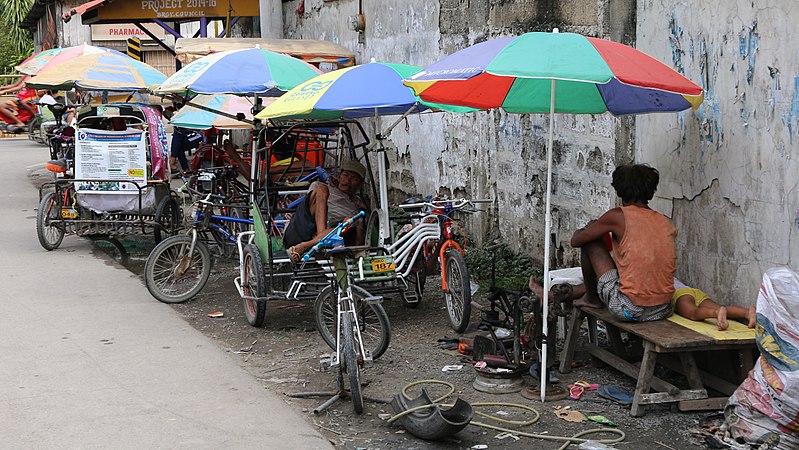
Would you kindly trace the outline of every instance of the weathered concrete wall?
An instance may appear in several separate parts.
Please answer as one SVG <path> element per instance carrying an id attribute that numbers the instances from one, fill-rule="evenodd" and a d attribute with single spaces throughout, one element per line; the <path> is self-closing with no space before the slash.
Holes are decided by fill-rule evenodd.
<path id="1" fill-rule="evenodd" d="M 546 180 L 545 149 L 549 119 L 543 115 L 510 115 L 500 111 L 461 115 L 437 113 L 410 117 L 391 133 L 389 157 L 393 202 L 410 195 L 442 193 L 497 199 L 498 209 L 474 218 L 470 224 L 470 234 L 478 239 L 499 236 L 516 249 L 543 260 L 543 238 L 544 192 Z M 356 50 L 359 64 L 372 59 L 425 66 L 459 49 L 498 36 L 519 34 L 529 31 L 550 31 L 553 27 L 632 43 L 635 36 L 635 4 L 633 0 L 573 1 L 494 0 L 362 0 L 366 29 L 362 35 L 348 29 L 348 17 L 358 14 L 358 0 L 304 0 L 304 15 L 298 15 L 299 1 L 284 2 L 285 37 L 326 39 Z M 615 196 L 610 188 L 610 175 L 617 159 L 629 162 L 633 154 L 632 119 L 617 119 L 610 116 L 578 116 L 560 115 L 554 120 L 555 138 L 553 204 L 553 235 L 560 264 L 575 264 L 578 255 L 567 245 L 572 231 L 614 204 Z M 384 126 L 391 122 L 391 118 L 383 118 Z"/>
<path id="2" fill-rule="evenodd" d="M 799 268 L 799 154 L 799 49 L 792 43 L 793 28 L 799 20 L 799 9 L 792 0 L 686 2 L 674 0 L 645 0 L 638 4 L 638 47 L 662 61 L 669 62 L 706 89 L 706 101 L 697 111 L 670 116 L 662 115 L 637 118 L 637 159 L 659 167 L 663 181 L 659 193 L 664 203 L 673 203 L 673 219 L 680 232 L 678 240 L 678 275 L 709 292 L 721 301 L 744 305 L 754 305 L 762 272 L 778 264 Z"/>

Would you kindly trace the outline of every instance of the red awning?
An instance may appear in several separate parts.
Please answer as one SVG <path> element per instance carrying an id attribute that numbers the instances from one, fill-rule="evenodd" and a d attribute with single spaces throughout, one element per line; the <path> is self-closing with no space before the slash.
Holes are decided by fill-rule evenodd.
<path id="1" fill-rule="evenodd" d="M 68 12 L 64 14 L 62 18 L 64 22 L 68 22 L 73 15 L 82 15 L 87 12 L 91 10 L 95 9 L 107 3 L 110 0 L 92 0 L 77 6 L 73 8 Z"/>

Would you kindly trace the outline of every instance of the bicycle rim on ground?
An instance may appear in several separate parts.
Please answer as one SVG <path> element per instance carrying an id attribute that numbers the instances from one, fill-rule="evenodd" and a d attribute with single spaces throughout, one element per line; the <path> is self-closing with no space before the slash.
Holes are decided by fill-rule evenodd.
<path id="1" fill-rule="evenodd" d="M 264 297 L 266 293 L 266 284 L 263 261 L 261 259 L 259 251 L 254 244 L 249 244 L 244 248 L 243 257 L 243 264 L 244 270 L 243 277 L 241 281 L 244 295 L 250 297 Z M 245 315 L 249 324 L 256 327 L 261 327 L 264 322 L 266 314 L 266 303 L 261 301 L 256 301 L 248 299 L 243 299 L 243 304 Z"/>

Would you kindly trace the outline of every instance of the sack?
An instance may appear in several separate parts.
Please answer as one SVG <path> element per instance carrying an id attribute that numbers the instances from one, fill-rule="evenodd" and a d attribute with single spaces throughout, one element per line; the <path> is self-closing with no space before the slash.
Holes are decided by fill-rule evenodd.
<path id="1" fill-rule="evenodd" d="M 725 409 L 725 428 L 733 438 L 752 444 L 759 444 L 761 449 L 784 448 L 799 448 L 799 274 L 787 268 L 771 268 L 764 274 L 757 301 L 757 315 L 756 338 L 761 355 L 744 381 L 730 398 Z"/>

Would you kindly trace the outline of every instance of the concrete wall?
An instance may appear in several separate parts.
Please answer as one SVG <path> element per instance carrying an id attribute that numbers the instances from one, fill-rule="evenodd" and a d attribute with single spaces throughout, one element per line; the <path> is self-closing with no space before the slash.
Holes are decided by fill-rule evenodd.
<path id="1" fill-rule="evenodd" d="M 553 237 L 559 266 L 576 264 L 578 254 L 567 245 L 572 231 L 617 203 L 609 179 L 615 165 L 632 161 L 648 163 L 661 170 L 661 185 L 652 207 L 672 217 L 678 229 L 678 276 L 706 290 L 723 303 L 753 304 L 762 272 L 773 265 L 797 264 L 799 216 L 794 139 L 799 143 L 799 62 L 797 46 L 788 45 L 791 24 L 798 22 L 799 10 L 789 0 L 757 2 L 732 1 L 690 2 L 667 0 L 534 1 L 530 0 L 363 0 L 364 34 L 349 29 L 347 17 L 359 14 L 357 0 L 306 0 L 303 15 L 298 14 L 299 1 L 284 2 L 285 37 L 327 39 L 357 51 L 359 64 L 373 59 L 426 66 L 450 53 L 483 40 L 530 31 L 550 31 L 552 27 L 606 38 L 636 46 L 684 73 L 707 89 L 707 100 L 697 112 L 629 117 L 558 115 L 552 125 L 544 115 L 512 115 L 497 111 L 460 115 L 439 113 L 411 116 L 390 135 L 390 176 L 393 202 L 408 195 L 437 193 L 496 198 L 498 209 L 469 223 L 472 236 L 489 239 L 498 236 L 515 248 L 541 260 L 543 256 L 543 197 L 546 178 L 544 158 L 547 130 L 555 128 L 553 211 Z"/>
<path id="2" fill-rule="evenodd" d="M 664 203 L 673 204 L 673 220 L 680 232 L 678 243 L 678 275 L 724 302 L 746 305 L 754 305 L 762 273 L 770 267 L 781 265 L 799 268 L 799 152 L 799 49 L 792 42 L 793 28 L 799 20 L 799 9 L 792 0 L 686 2 L 674 0 L 647 0 L 638 3 L 638 48 L 682 71 L 706 89 L 706 100 L 699 110 L 674 116 L 657 115 L 638 118 L 636 127 L 637 159 L 651 163 L 661 170 L 662 185 L 659 193 Z"/>

